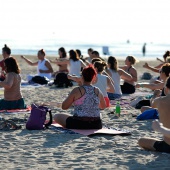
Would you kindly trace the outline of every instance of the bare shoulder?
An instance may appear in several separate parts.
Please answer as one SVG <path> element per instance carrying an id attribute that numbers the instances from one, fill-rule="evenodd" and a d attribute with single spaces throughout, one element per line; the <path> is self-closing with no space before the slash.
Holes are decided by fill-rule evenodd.
<path id="1" fill-rule="evenodd" d="M 155 98 L 153 102 L 155 106 L 156 104 L 157 106 L 160 105 L 160 106 L 167 100 L 166 97 L 167 96 L 162 96 Z"/>
<path id="2" fill-rule="evenodd" d="M 136 71 L 136 69 L 133 65 L 131 68 L 132 71 Z"/>
<path id="3" fill-rule="evenodd" d="M 71 92 L 70 94 L 76 94 L 79 90 L 80 87 L 75 87 Z"/>

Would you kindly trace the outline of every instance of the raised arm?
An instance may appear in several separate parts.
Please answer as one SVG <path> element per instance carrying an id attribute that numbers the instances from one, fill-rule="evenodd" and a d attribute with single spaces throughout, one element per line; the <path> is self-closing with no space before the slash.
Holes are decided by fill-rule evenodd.
<path id="1" fill-rule="evenodd" d="M 14 76 L 12 74 L 8 73 L 6 76 L 5 80 L 1 82 L 0 81 L 0 86 L 5 88 L 8 89 L 12 87 L 14 79 Z"/>
<path id="2" fill-rule="evenodd" d="M 114 86 L 114 82 L 112 78 L 111 72 L 107 69 L 106 68 L 103 72 L 103 74 L 108 76 L 108 77 L 111 81 L 111 82 Z"/>
<path id="3" fill-rule="evenodd" d="M 107 79 L 107 91 L 111 93 L 114 93 L 115 92 L 115 88 L 113 84 L 109 78 L 108 76 Z"/>
<path id="4" fill-rule="evenodd" d="M 133 80 L 132 76 L 123 70 L 121 69 L 119 69 L 118 72 L 120 76 L 122 79 L 130 81 Z"/>
<path id="5" fill-rule="evenodd" d="M 84 61 L 80 59 L 81 65 L 81 67 L 84 67 L 82 68 L 86 67 L 86 63 L 84 62 L 82 62 Z"/>
<path id="6" fill-rule="evenodd" d="M 149 65 L 147 64 L 149 63 L 145 63 L 143 66 L 143 67 L 148 69 L 154 72 L 160 73 L 159 72 L 159 68 L 163 65 L 161 64 L 155 67 L 153 67 Z"/>
<path id="7" fill-rule="evenodd" d="M 82 77 L 72 75 L 68 74 L 67 77 L 67 78 L 76 82 L 79 84 L 82 84 Z"/>
<path id="8" fill-rule="evenodd" d="M 164 86 L 164 83 L 163 82 L 158 84 L 150 83 L 151 84 L 138 83 L 136 86 L 136 88 L 143 87 L 141 88 L 145 87 L 143 88 L 148 88 L 152 90 L 161 89 L 162 90 Z"/>
<path id="9" fill-rule="evenodd" d="M 21 58 L 25 60 L 29 65 L 34 66 L 38 65 L 38 61 L 34 62 L 32 62 L 32 61 L 28 59 L 24 56 L 21 55 Z"/>
<path id="10" fill-rule="evenodd" d="M 57 60 L 53 63 L 55 63 L 59 65 L 71 64 L 69 63 L 71 62 L 67 59 L 63 59 L 65 60 Z"/>

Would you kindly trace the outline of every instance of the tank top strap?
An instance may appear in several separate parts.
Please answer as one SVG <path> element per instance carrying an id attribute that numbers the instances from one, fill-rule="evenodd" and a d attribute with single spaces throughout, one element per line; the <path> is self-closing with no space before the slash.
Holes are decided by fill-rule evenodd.
<path id="1" fill-rule="evenodd" d="M 127 70 L 129 73 L 129 71 L 132 67 L 131 65 Z"/>

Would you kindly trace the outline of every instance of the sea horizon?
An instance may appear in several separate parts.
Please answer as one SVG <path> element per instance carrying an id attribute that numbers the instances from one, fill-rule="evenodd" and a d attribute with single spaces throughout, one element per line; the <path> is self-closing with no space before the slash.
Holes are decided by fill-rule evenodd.
<path id="1" fill-rule="evenodd" d="M 152 42 L 146 43 L 146 52 L 145 56 L 143 56 L 142 49 L 144 43 L 138 42 L 132 42 L 129 40 L 125 41 L 109 42 L 110 41 L 104 43 L 86 42 L 77 42 L 66 40 L 46 39 L 42 39 L 38 41 L 26 42 L 22 43 L 18 41 L 12 40 L 5 40 L 5 39 L 0 41 L 0 44 L 2 48 L 6 43 L 11 49 L 11 54 L 14 55 L 37 55 L 38 50 L 43 49 L 46 51 L 46 55 L 49 56 L 58 56 L 58 50 L 61 46 L 65 48 L 67 52 L 72 49 L 79 49 L 81 52 L 83 56 L 88 56 L 87 51 L 90 47 L 99 52 L 102 57 L 113 56 L 117 57 L 119 59 L 125 58 L 126 56 L 131 55 L 135 56 L 138 59 L 142 60 L 153 59 L 158 57 L 162 59 L 164 59 L 162 57 L 165 52 L 165 51 L 170 50 L 170 44 L 166 43 L 156 43 Z M 103 48 L 107 49 L 109 54 L 105 55 L 103 49 Z"/>

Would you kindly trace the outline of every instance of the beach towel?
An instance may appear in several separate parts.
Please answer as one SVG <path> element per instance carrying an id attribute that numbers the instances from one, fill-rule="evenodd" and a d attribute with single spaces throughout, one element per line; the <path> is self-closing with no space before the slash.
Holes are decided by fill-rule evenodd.
<path id="1" fill-rule="evenodd" d="M 5 110 L 0 110 L 0 113 L 10 114 L 23 113 L 30 113 L 31 109 L 30 105 L 29 107 L 28 105 L 26 109 L 19 109 Z"/>
<path id="2" fill-rule="evenodd" d="M 105 135 L 119 135 L 123 136 L 130 135 L 132 134 L 128 131 L 124 130 L 114 129 L 106 127 L 104 127 L 101 129 L 69 129 L 65 128 L 60 125 L 56 123 L 53 123 L 52 126 L 56 128 L 58 130 L 62 132 L 74 134 L 77 134 L 75 133 L 87 136 L 102 135 L 100 134 Z"/>
<path id="3" fill-rule="evenodd" d="M 137 116 L 137 120 L 141 120 L 154 119 L 159 119 L 159 114 L 157 110 L 158 109 L 150 109 L 143 112 L 143 113 Z"/>

